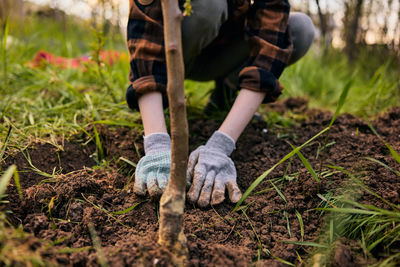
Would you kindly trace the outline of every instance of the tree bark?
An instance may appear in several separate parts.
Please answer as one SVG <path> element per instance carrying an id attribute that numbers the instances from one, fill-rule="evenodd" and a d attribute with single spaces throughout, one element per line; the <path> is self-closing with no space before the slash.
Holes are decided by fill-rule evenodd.
<path id="1" fill-rule="evenodd" d="M 186 238 L 183 233 L 182 225 L 185 200 L 187 160 L 188 154 L 188 130 L 184 90 L 184 67 L 182 50 L 181 29 L 181 25 L 183 17 L 182 13 L 178 6 L 178 0 L 161 0 L 163 17 L 165 49 L 167 68 L 167 90 L 169 103 L 171 127 L 172 151 L 172 157 L 170 177 L 167 187 L 160 200 L 160 215 L 159 244 L 170 250 L 175 256 L 173 260 L 175 265 L 187 265 L 187 260 L 188 252 L 186 244 Z"/>

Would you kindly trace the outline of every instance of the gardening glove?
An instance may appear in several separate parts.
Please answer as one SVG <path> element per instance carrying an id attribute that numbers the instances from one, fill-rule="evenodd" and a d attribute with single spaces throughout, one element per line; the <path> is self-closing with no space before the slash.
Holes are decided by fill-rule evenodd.
<path id="1" fill-rule="evenodd" d="M 135 175 L 134 193 L 144 196 L 148 190 L 150 197 L 159 197 L 166 188 L 169 178 L 171 162 L 171 140 L 169 135 L 165 133 L 155 133 L 144 137 L 144 144 L 145 156 L 141 158 L 136 168 Z"/>
<path id="2" fill-rule="evenodd" d="M 208 206 L 210 203 L 210 199 L 213 206 L 221 203 L 225 200 L 225 190 L 228 190 L 230 200 L 234 203 L 237 203 L 240 199 L 242 195 L 236 181 L 237 173 L 233 162 L 229 157 L 235 148 L 235 143 L 233 139 L 222 132 L 216 131 L 207 142 L 205 146 L 201 146 L 191 153 L 189 157 L 187 175 L 188 181 L 192 181 L 192 185 L 187 195 L 189 200 L 194 203 L 197 202 L 199 206 L 204 207 Z"/>

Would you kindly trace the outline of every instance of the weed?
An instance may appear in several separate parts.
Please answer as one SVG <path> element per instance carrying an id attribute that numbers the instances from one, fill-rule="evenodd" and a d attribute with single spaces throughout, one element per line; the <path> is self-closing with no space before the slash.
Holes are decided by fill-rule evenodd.
<path id="1" fill-rule="evenodd" d="M 103 85 L 107 90 L 107 94 L 111 96 L 113 101 L 113 102 L 117 102 L 117 98 L 114 94 L 114 93 L 106 79 L 103 71 L 103 67 L 104 63 L 102 61 L 100 57 L 100 54 L 103 49 L 104 45 L 104 36 L 103 32 L 95 28 L 93 28 L 95 39 L 92 44 L 92 50 L 93 48 L 92 57 L 94 58 L 97 68 L 98 77 L 99 77 Z"/>

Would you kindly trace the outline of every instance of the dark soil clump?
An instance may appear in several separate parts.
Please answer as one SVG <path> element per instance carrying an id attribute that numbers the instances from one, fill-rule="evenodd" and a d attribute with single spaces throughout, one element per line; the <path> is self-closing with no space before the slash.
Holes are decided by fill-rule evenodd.
<path id="1" fill-rule="evenodd" d="M 188 239 L 191 266 L 247 266 L 253 264 L 260 266 L 285 266 L 278 258 L 298 264 L 298 255 L 304 257 L 308 254 L 303 247 L 282 241 L 313 241 L 318 237 L 320 229 L 324 222 L 321 212 L 313 209 L 325 204 L 318 195 L 340 194 L 348 182 L 346 175 L 329 169 L 324 165 L 340 166 L 354 173 L 366 173 L 364 184 L 394 204 L 400 204 L 400 178 L 380 165 L 365 159 L 365 157 L 375 158 L 396 169 L 396 164 L 384 144 L 374 135 L 365 122 L 351 115 L 341 115 L 331 130 L 326 151 L 322 151 L 324 135 L 301 151 L 317 171 L 322 161 L 326 173 L 319 186 L 298 158 L 294 158 L 277 167 L 253 192 L 259 192 L 247 198 L 245 208 L 238 212 L 232 213 L 234 205 L 226 202 L 218 206 L 202 209 L 190 204 L 186 205 L 184 220 L 185 233 Z M 169 266 L 171 258 L 169 253 L 157 245 L 158 217 L 158 204 L 147 199 L 134 196 L 132 188 L 132 176 L 120 170 L 117 161 L 122 156 L 136 163 L 143 152 L 141 135 L 126 128 L 111 129 L 104 127 L 99 130 L 110 166 L 94 169 L 86 168 L 94 165 L 89 156 L 93 150 L 74 154 L 70 152 L 61 157 L 61 173 L 51 182 L 37 183 L 42 179 L 32 172 L 23 157 L 8 159 L 7 164 L 17 163 L 19 170 L 27 170 L 23 177 L 24 200 L 19 203 L 17 191 L 11 187 L 9 209 L 13 210 L 12 221 L 23 225 L 25 230 L 44 240 L 55 242 L 53 250 L 67 247 L 88 249 L 70 253 L 49 253 L 42 256 L 61 265 L 91 266 L 97 264 L 97 254 L 87 225 L 92 224 L 101 241 L 102 252 L 111 266 L 151 265 L 158 266 Z M 280 138 L 262 122 L 251 123 L 237 143 L 237 149 L 232 156 L 237 169 L 239 186 L 244 191 L 260 175 L 280 160 L 292 150 L 291 145 L 299 146 L 322 130 L 329 124 L 332 114 L 313 110 L 306 110 L 307 118 L 288 130 L 288 137 Z M 383 138 L 396 150 L 400 151 L 400 109 L 396 108 L 376 120 L 374 125 Z M 210 120 L 190 121 L 190 146 L 192 150 L 205 142 L 218 127 L 217 122 Z M 362 264 L 347 245 L 343 245 L 332 258 L 337 266 L 356 266 Z M 44 171 L 51 172 L 53 165 L 48 163 L 54 150 L 51 146 L 46 146 L 46 150 L 31 149 L 31 158 L 36 154 L 35 158 L 47 165 L 40 165 L 37 161 L 35 166 Z M 369 194 L 361 193 L 356 200 L 388 208 Z M 303 102 L 291 100 L 284 104 L 288 108 L 305 111 Z M 301 214 L 304 226 L 304 239 L 301 235 L 301 227 L 296 214 Z M 55 155 L 54 164 L 59 167 L 59 163 Z M 81 163 L 74 166 L 75 159 Z M 274 187 L 280 190 L 280 195 Z"/>

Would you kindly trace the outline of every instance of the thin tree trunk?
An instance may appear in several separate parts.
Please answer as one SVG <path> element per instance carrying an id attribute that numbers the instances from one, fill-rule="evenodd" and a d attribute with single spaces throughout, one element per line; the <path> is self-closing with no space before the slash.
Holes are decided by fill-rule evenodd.
<path id="1" fill-rule="evenodd" d="M 167 67 L 167 89 L 170 111 L 172 150 L 172 159 L 170 177 L 168 185 L 160 200 L 160 215 L 159 244 L 169 249 L 175 255 L 174 262 L 175 265 L 187 265 L 187 260 L 188 252 L 182 226 L 185 199 L 186 179 L 188 148 L 188 130 L 184 90 L 184 67 L 182 51 L 181 30 L 181 25 L 183 17 L 182 13 L 178 6 L 178 0 L 161 0 L 162 10 L 164 21 L 164 30 L 165 48 Z"/>
<path id="2" fill-rule="evenodd" d="M 398 44 L 398 54 L 400 55 L 400 4 L 400 0 L 397 2 L 399 2 L 398 9 L 398 24 L 397 28 Z M 399 59 L 399 74 L 400 72 L 400 56 L 397 58 Z"/>
<path id="3" fill-rule="evenodd" d="M 317 8 L 318 8 L 318 12 L 320 23 L 320 27 L 322 38 L 324 39 L 326 38 L 327 28 L 327 24 L 326 17 L 322 12 L 321 6 L 320 5 L 320 1 L 318 0 L 316 0 Z"/>
<path id="4" fill-rule="evenodd" d="M 354 10 L 348 10 L 347 16 L 348 15 L 352 16 L 352 18 L 350 17 L 348 21 L 350 23 L 350 27 L 346 35 L 346 51 L 349 59 L 352 60 L 355 58 L 356 54 L 356 49 L 357 49 L 356 45 L 359 28 L 359 24 L 362 14 L 362 9 L 364 1 L 365 0 L 356 0 L 356 1 L 355 5 L 350 4 L 346 7 L 353 9 Z"/>

